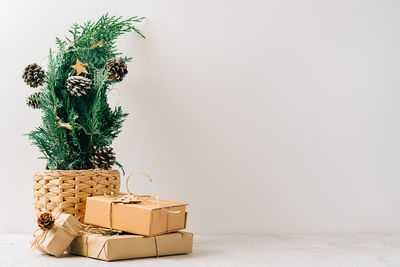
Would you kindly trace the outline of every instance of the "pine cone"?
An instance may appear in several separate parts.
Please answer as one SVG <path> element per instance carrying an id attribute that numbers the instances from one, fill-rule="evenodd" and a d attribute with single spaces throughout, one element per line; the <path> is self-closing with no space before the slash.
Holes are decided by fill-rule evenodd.
<path id="1" fill-rule="evenodd" d="M 118 82 L 122 81 L 125 76 L 128 72 L 126 63 L 125 62 L 123 59 L 119 59 L 115 58 L 114 59 L 110 59 L 105 66 L 106 70 L 108 67 L 109 71 L 109 79 L 113 81 L 118 81 Z"/>
<path id="2" fill-rule="evenodd" d="M 40 66 L 35 63 L 27 66 L 24 71 L 22 77 L 24 79 L 25 83 L 29 85 L 31 87 L 36 88 L 44 83 L 44 79 L 45 75 L 44 70 Z"/>
<path id="3" fill-rule="evenodd" d="M 42 213 L 37 220 L 38 225 L 43 231 L 47 231 L 53 228 L 55 222 L 55 218 L 53 217 L 51 213 L 45 212 L 46 213 Z"/>
<path id="4" fill-rule="evenodd" d="M 35 109 L 39 108 L 40 101 L 39 99 L 41 95 L 41 93 L 39 92 L 35 92 L 35 93 L 29 96 L 26 102 L 27 105 L 32 108 Z"/>
<path id="5" fill-rule="evenodd" d="M 115 153 L 114 153 L 112 148 L 110 147 L 102 147 L 97 150 L 92 159 L 92 163 L 99 169 L 107 170 L 112 168 L 110 167 L 115 164 L 116 160 Z"/>
<path id="6" fill-rule="evenodd" d="M 67 79 L 67 89 L 71 95 L 81 97 L 79 96 L 86 95 L 86 90 L 89 90 L 91 86 L 92 81 L 88 78 L 81 76 L 72 76 Z"/>

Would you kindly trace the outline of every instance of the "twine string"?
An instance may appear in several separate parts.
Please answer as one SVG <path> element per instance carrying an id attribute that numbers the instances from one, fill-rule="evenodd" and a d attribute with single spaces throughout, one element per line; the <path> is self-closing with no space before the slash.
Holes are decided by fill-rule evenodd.
<path id="1" fill-rule="evenodd" d="M 49 231 L 43 231 L 39 228 L 35 230 L 33 234 L 34 239 L 31 244 L 31 248 L 37 248 L 41 251 L 44 252 L 41 248 L 40 246 L 44 241 Z M 38 231 L 39 231 L 41 230 L 41 233 L 38 235 L 36 235 Z"/>
<path id="2" fill-rule="evenodd" d="M 71 235 L 75 237 L 76 233 L 64 226 L 65 227 L 61 227 L 54 225 L 51 229 L 44 231 L 40 228 L 38 228 L 34 231 L 33 235 L 34 239 L 31 244 L 31 248 L 38 248 L 40 251 L 45 252 L 40 246 L 41 246 L 46 239 L 47 236 L 49 231 L 53 229 L 58 229 L 58 228 L 62 229 Z M 55 221 L 58 219 L 61 214 L 62 213 L 56 213 L 54 220 Z M 42 232 L 38 235 L 37 236 L 38 231 L 40 231 Z"/>
<path id="3" fill-rule="evenodd" d="M 136 170 L 131 173 L 127 176 L 126 182 L 126 189 L 128 192 L 128 194 L 115 194 L 112 196 L 117 197 L 120 195 L 124 196 L 125 195 L 129 195 L 133 196 L 133 199 L 130 203 L 129 200 L 125 202 L 118 198 L 111 200 L 109 203 L 108 211 L 109 215 L 109 226 L 112 231 L 113 229 L 113 223 L 112 216 L 113 204 L 121 203 L 124 204 L 134 204 L 139 203 L 145 201 L 147 201 L 155 203 L 159 206 L 161 205 L 160 202 L 157 192 L 151 196 L 147 195 L 137 195 L 132 193 L 129 189 L 129 180 L 136 174 L 141 174 L 148 178 L 151 183 L 152 179 L 150 175 L 145 172 L 140 170 Z M 171 205 L 166 207 L 162 207 L 161 209 L 167 212 L 167 219 L 166 232 L 170 232 L 170 214 L 178 214 L 182 211 L 174 211 L 170 209 L 174 207 Z"/>
<path id="4" fill-rule="evenodd" d="M 43 252 L 44 252 L 40 247 L 46 238 L 47 234 L 51 229 L 55 229 L 59 227 L 55 225 L 50 229 L 45 231 L 40 228 L 38 228 L 34 231 L 33 235 L 34 239 L 31 244 L 31 248 L 37 248 Z M 60 213 L 57 213 L 54 219 L 54 221 L 56 221 L 60 215 Z M 40 231 L 41 231 L 39 235 L 36 234 Z"/>
<path id="5" fill-rule="evenodd" d="M 99 258 L 102 251 L 104 250 L 105 258 L 108 259 L 108 253 L 106 243 L 107 245 L 108 240 L 109 239 L 105 240 L 104 240 L 103 244 L 102 244 L 97 253 L 96 258 Z M 90 234 L 95 234 L 96 236 L 96 233 L 91 233 L 89 234 L 87 233 L 84 240 L 84 256 L 89 256 L 89 242 L 88 240 L 90 236 Z M 158 257 L 160 256 L 159 251 L 159 241 L 156 236 L 151 237 L 154 238 L 155 242 L 155 251 L 156 257 Z M 182 236 L 183 238 L 183 235 Z"/>
<path id="6" fill-rule="evenodd" d="M 105 240 L 102 245 L 98 252 L 98 253 L 96 257 L 97 258 L 99 258 L 100 255 L 104 248 L 105 257 L 108 259 L 108 253 L 106 248 L 107 248 L 106 244 L 108 241 L 109 240 Z"/>
<path id="7" fill-rule="evenodd" d="M 112 217 L 112 209 L 113 201 L 110 201 L 109 204 L 109 226 L 111 230 L 113 230 Z"/>
<path id="8" fill-rule="evenodd" d="M 155 242 L 156 257 L 159 257 L 159 251 L 158 246 L 159 248 L 158 244 L 158 241 L 157 236 L 154 236 Z"/>
<path id="9" fill-rule="evenodd" d="M 152 182 L 152 178 L 145 172 L 140 170 L 136 170 L 129 174 L 126 180 L 126 189 L 129 194 L 132 194 L 130 190 L 129 189 L 128 184 L 129 180 L 133 175 L 137 174 L 141 174 L 148 178 L 150 182 Z"/>
<path id="10" fill-rule="evenodd" d="M 88 241 L 89 235 L 86 235 L 85 238 L 85 243 L 86 253 L 86 257 L 88 254 Z"/>
<path id="11" fill-rule="evenodd" d="M 84 240 L 84 248 L 85 254 L 83 255 L 88 256 L 89 254 L 89 242 L 88 240 L 90 236 L 89 234 L 86 234 Z M 106 259 L 107 257 L 108 259 L 108 254 L 106 249 L 106 245 L 107 241 L 106 239 L 100 248 L 96 256 L 96 258 L 99 258 L 100 255 L 104 248 L 104 250 Z M 93 234 L 97 234 L 95 233 L 90 233 Z"/>

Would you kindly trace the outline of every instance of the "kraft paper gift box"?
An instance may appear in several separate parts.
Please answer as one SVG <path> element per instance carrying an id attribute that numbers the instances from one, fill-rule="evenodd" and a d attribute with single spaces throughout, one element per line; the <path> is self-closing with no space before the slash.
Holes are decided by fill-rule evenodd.
<path id="1" fill-rule="evenodd" d="M 87 224 L 114 229 L 145 236 L 152 236 L 183 229 L 186 227 L 186 221 L 187 217 L 186 208 L 187 204 L 183 203 L 166 200 L 156 200 L 152 198 L 144 200 L 138 203 L 118 203 L 118 197 L 114 196 L 93 196 L 86 199 L 85 224 Z"/>
<path id="2" fill-rule="evenodd" d="M 186 232 L 177 232 L 156 236 L 148 237 L 137 235 L 130 235 L 132 234 L 122 235 L 105 236 L 99 234 L 85 233 L 75 238 L 71 244 L 68 250 L 69 253 L 107 261 L 128 259 L 150 257 L 170 255 L 183 254 L 192 252 L 193 238 L 193 234 Z"/>
<path id="3" fill-rule="evenodd" d="M 56 215 L 54 225 L 50 230 L 44 231 L 40 229 L 36 230 L 34 234 L 34 240 L 31 247 L 37 248 L 44 253 L 58 257 L 62 257 L 64 253 L 75 237 L 78 236 L 82 226 L 78 220 L 73 215 L 60 213 L 61 214 Z"/>

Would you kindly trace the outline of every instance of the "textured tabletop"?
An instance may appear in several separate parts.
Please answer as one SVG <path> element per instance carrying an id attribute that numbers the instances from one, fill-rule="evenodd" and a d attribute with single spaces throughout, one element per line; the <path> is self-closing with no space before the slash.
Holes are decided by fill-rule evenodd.
<path id="1" fill-rule="evenodd" d="M 349 266 L 353 267 L 362 266 L 400 266 L 400 235 L 195 235 L 194 254 L 170 256 L 155 258 L 137 259 L 112 262 L 107 262 L 76 256 L 67 255 L 63 258 L 57 258 L 41 254 L 39 251 L 29 249 L 30 235 L 0 235 L 0 266 L 50 266 L 54 267 L 73 266 L 209 266 L 280 266 L 286 267 L 309 266 L 316 266 L 320 267 L 329 266 Z"/>

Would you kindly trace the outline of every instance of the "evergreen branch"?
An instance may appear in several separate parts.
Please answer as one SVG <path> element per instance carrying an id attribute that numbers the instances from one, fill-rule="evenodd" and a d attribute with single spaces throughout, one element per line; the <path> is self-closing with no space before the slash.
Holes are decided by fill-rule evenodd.
<path id="1" fill-rule="evenodd" d="M 133 24 L 142 22 L 144 17 L 132 17 L 125 20 L 121 17 L 110 16 L 106 14 L 96 22 L 89 21 L 81 25 L 74 23 L 68 32 L 72 35 L 72 43 L 56 37 L 58 49 L 57 54 L 50 50 L 49 55 L 48 71 L 46 73 L 45 84 L 40 90 L 39 106 L 42 111 L 42 124 L 29 134 L 28 138 L 36 145 L 43 154 L 43 158 L 47 160 L 47 166 L 51 169 L 88 169 L 93 168 L 92 158 L 97 147 L 110 146 L 121 131 L 122 125 L 128 114 L 124 113 L 120 107 L 111 109 L 107 101 L 107 94 L 113 86 L 108 79 L 109 72 L 104 67 L 108 60 L 121 55 L 116 48 L 116 39 L 121 35 L 133 31 L 145 39 L 143 34 Z M 72 96 L 66 89 L 66 81 L 73 72 L 71 66 L 78 60 L 88 64 L 86 77 L 92 80 L 92 85 L 85 95 L 80 97 Z M 121 57 L 126 61 L 130 61 L 132 57 Z M 63 125 L 71 125 L 68 127 L 59 127 Z M 93 47 L 96 42 L 100 44 Z M 118 163 L 119 167 L 123 170 L 122 166 Z"/>

